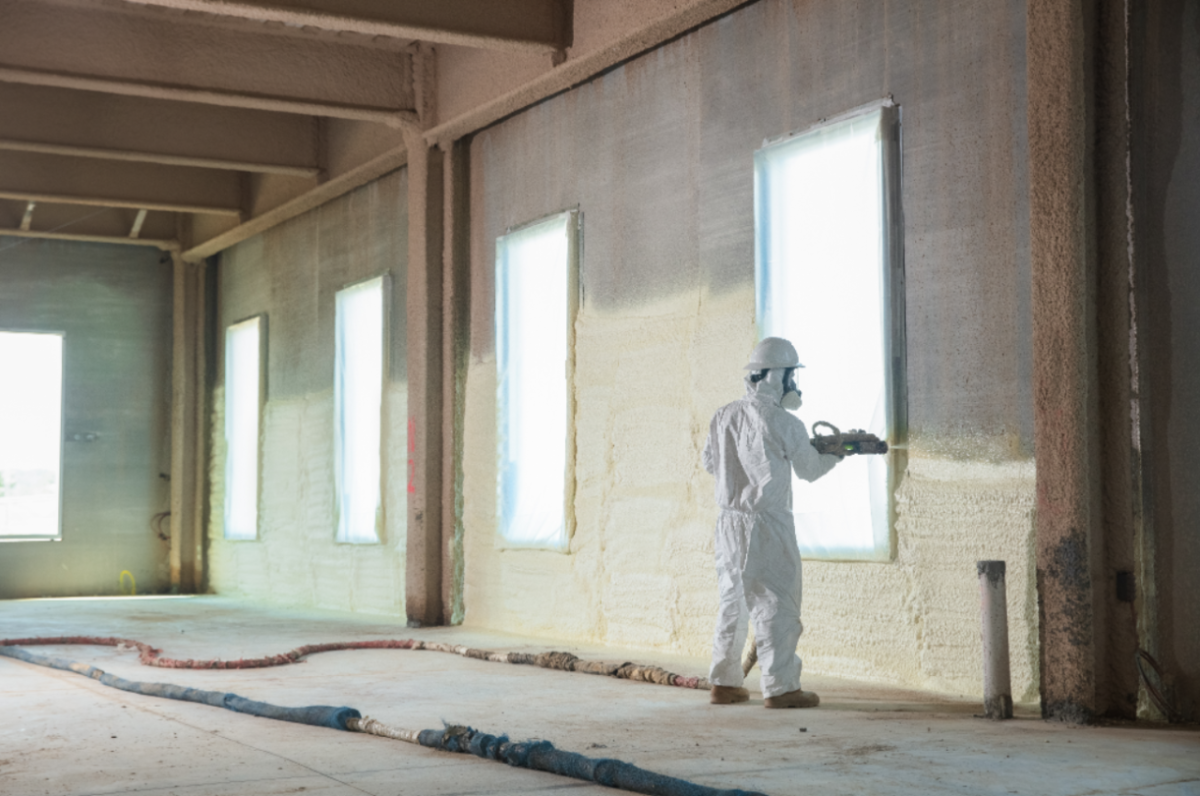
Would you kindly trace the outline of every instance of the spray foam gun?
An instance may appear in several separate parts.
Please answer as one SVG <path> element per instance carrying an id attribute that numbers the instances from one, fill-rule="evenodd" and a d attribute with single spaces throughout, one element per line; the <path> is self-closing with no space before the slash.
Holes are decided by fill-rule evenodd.
<path id="1" fill-rule="evenodd" d="M 880 454 L 887 453 L 889 449 L 888 443 L 860 429 L 843 433 L 834 425 L 826 421 L 817 421 L 812 427 L 814 435 L 810 443 L 819 453 L 843 456 L 858 454 Z M 832 433 L 825 435 L 818 434 L 817 429 L 821 426 L 827 427 Z"/>

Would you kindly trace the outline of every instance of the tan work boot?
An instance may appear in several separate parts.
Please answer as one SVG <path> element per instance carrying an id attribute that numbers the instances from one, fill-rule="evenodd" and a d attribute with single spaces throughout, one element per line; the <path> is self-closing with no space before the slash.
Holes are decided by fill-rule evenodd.
<path id="1" fill-rule="evenodd" d="M 764 698 L 764 708 L 807 708 L 819 706 L 820 701 L 819 696 L 814 692 L 799 689 L 772 697 Z"/>
<path id="2" fill-rule="evenodd" d="M 747 689 L 740 687 L 718 686 L 712 686 L 710 696 L 710 700 L 711 704 L 731 704 L 745 702 L 749 700 L 749 693 Z"/>

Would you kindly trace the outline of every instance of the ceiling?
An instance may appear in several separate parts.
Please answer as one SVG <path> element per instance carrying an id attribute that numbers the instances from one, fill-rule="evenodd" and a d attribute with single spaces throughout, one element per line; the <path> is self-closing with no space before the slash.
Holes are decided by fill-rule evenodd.
<path id="1" fill-rule="evenodd" d="M 566 61 L 574 39 L 572 0 L 0 0 L 0 234 L 141 243 L 203 255 L 404 163 L 406 141 L 438 124 L 438 57 L 459 85 L 483 85 L 497 95 Z M 656 0 L 642 4 L 645 11 L 679 4 Z"/>

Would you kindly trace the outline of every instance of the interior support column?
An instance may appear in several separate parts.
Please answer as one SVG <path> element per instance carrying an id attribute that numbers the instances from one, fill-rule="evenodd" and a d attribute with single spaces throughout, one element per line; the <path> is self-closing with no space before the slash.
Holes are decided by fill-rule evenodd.
<path id="1" fill-rule="evenodd" d="M 1027 0 L 1027 50 L 1031 260 L 1033 288 L 1034 398 L 1037 468 L 1037 500 L 1036 531 L 1042 716 L 1068 721 L 1089 722 L 1097 712 L 1097 640 L 1093 582 L 1102 551 L 1097 532 L 1099 520 L 1097 457 L 1099 420 L 1096 391 L 1094 249 L 1092 243 L 1093 211 L 1090 200 L 1092 167 L 1089 40 L 1083 0 Z"/>
<path id="2" fill-rule="evenodd" d="M 444 623 L 442 576 L 442 456 L 443 428 L 442 399 L 443 377 L 442 315 L 443 299 L 443 191 L 442 154 L 440 149 L 427 147 L 418 131 L 408 136 L 408 194 L 407 343 L 409 465 L 407 496 L 406 614 L 412 626 L 438 625 Z"/>
<path id="3" fill-rule="evenodd" d="M 178 253 L 173 253 L 173 330 L 171 407 L 170 540 L 169 566 L 171 591 L 186 593 L 198 591 L 203 581 L 202 487 L 204 476 L 202 430 L 204 423 L 204 311 L 205 284 L 203 263 L 196 264 L 184 262 Z"/>
<path id="4" fill-rule="evenodd" d="M 443 357 L 442 470 L 442 601 L 444 621 L 450 624 L 461 623 L 463 615 L 463 470 L 462 466 L 465 387 L 469 334 L 469 141 L 459 140 L 444 147 L 444 218 L 442 352 Z"/>

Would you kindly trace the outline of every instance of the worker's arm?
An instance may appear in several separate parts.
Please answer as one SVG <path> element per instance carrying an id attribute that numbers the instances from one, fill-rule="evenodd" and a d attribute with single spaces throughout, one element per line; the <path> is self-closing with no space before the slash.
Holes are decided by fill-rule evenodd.
<path id="1" fill-rule="evenodd" d="M 797 477 L 804 481 L 813 482 L 829 472 L 843 458 L 833 454 L 819 454 L 811 444 L 809 435 L 803 422 L 788 412 L 788 417 L 792 422 L 787 424 L 789 432 L 786 438 L 785 451 Z"/>

